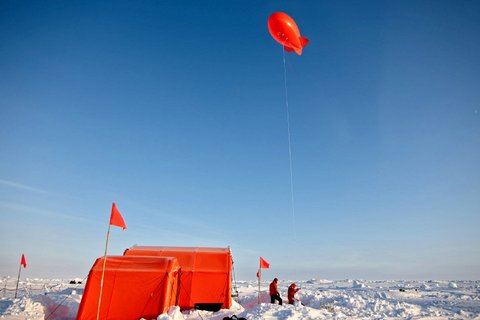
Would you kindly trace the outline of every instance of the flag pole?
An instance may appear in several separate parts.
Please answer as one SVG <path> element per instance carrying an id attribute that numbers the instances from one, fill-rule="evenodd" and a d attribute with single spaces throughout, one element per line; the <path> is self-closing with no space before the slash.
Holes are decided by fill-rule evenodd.
<path id="1" fill-rule="evenodd" d="M 260 304 L 260 288 L 261 272 L 261 262 L 260 260 L 259 270 L 258 285 L 258 304 Z"/>
<path id="2" fill-rule="evenodd" d="M 108 231 L 107 233 L 105 250 L 102 271 L 100 286 L 100 290 L 99 294 L 98 305 L 97 311 L 96 320 L 99 320 L 100 309 L 101 303 L 102 294 L 104 277 L 104 273 L 106 264 L 107 254 L 108 243 L 110 232 L 111 224 L 109 223 Z"/>
<path id="3" fill-rule="evenodd" d="M 19 282 L 21 270 L 22 262 L 21 264 L 20 262 L 18 275 L 16 287 L 15 294 L 14 298 L 17 298 L 17 293 Z"/>

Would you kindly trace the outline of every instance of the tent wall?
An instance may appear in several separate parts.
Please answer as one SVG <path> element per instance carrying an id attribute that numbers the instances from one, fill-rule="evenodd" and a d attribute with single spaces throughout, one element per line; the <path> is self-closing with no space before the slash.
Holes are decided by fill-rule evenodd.
<path id="1" fill-rule="evenodd" d="M 221 304 L 222 308 L 231 308 L 231 292 L 232 284 L 231 280 L 232 264 L 231 252 L 229 248 L 178 247 L 135 246 L 126 250 L 124 256 L 169 256 L 177 258 L 182 269 L 180 281 L 180 294 L 179 305 L 183 310 L 195 308 L 195 304 Z"/>
<path id="2" fill-rule="evenodd" d="M 176 304 L 180 267 L 176 258 L 172 257 L 149 257 L 127 256 L 107 256 L 104 278 L 100 314 L 100 319 L 156 319 L 158 315 L 167 311 L 169 307 Z M 77 319 L 87 320 L 96 319 L 101 277 L 104 258 L 103 257 L 96 260 L 89 274 L 77 316 Z"/>

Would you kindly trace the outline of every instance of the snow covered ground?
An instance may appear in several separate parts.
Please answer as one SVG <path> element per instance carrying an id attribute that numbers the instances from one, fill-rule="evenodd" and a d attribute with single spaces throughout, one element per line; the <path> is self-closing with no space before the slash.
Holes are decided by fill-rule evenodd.
<path id="1" fill-rule="evenodd" d="M 307 281 L 294 281 L 301 289 L 297 295 L 299 302 L 295 305 L 286 304 L 282 306 L 269 304 L 268 283 L 262 282 L 261 304 L 257 304 L 257 283 L 253 281 L 237 281 L 239 295 L 230 310 L 222 310 L 215 313 L 204 311 L 187 311 L 182 313 L 174 307 L 167 314 L 159 315 L 159 320 L 182 320 L 205 319 L 220 320 L 225 317 L 235 315 L 249 319 L 404 319 L 480 319 L 480 281 L 377 281 L 349 280 L 333 281 L 312 279 Z M 70 284 L 71 280 L 47 279 L 29 279 L 20 282 L 18 296 L 14 298 L 16 279 L 2 278 L 0 284 L 0 319 L 75 319 L 83 291 L 84 284 Z M 291 281 L 279 281 L 279 287 L 285 303 L 286 301 L 286 290 Z"/>

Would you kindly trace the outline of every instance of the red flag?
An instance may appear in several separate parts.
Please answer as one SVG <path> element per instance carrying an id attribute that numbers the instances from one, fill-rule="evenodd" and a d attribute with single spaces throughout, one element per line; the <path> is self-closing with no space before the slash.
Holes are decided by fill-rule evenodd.
<path id="1" fill-rule="evenodd" d="M 260 268 L 269 268 L 269 263 L 261 257 L 260 258 Z"/>
<path id="2" fill-rule="evenodd" d="M 260 271 L 261 270 L 257 271 L 256 275 L 258 279 L 259 277 L 260 279 Z"/>
<path id="3" fill-rule="evenodd" d="M 112 207 L 111 215 L 110 220 L 110 225 L 118 226 L 119 227 L 123 228 L 123 230 L 127 228 L 127 227 L 121 215 L 116 206 L 115 202 L 113 202 Z"/>
<path id="4" fill-rule="evenodd" d="M 26 267 L 26 260 L 24 254 L 22 254 L 21 262 L 21 266 L 22 264 L 25 269 Z"/>

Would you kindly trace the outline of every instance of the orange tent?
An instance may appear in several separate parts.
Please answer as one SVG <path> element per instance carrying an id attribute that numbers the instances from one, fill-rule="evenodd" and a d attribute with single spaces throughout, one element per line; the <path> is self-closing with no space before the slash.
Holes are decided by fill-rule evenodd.
<path id="1" fill-rule="evenodd" d="M 178 298 L 178 284 L 180 269 L 177 259 L 173 257 L 150 257 L 128 256 L 107 256 L 104 277 L 100 313 L 100 319 L 156 319 L 158 315 L 167 311 L 169 307 L 175 305 Z M 89 274 L 77 316 L 77 320 L 85 320 L 96 319 L 101 277 L 104 258 L 100 257 L 94 264 Z"/>
<path id="2" fill-rule="evenodd" d="M 195 308 L 216 311 L 223 307 L 227 309 L 231 307 L 231 293 L 232 283 L 231 279 L 232 271 L 232 258 L 229 248 L 182 247 L 140 246 L 134 246 L 125 251 L 124 255 L 129 256 L 167 256 L 177 258 L 181 268 L 179 305 L 182 310 Z"/>

